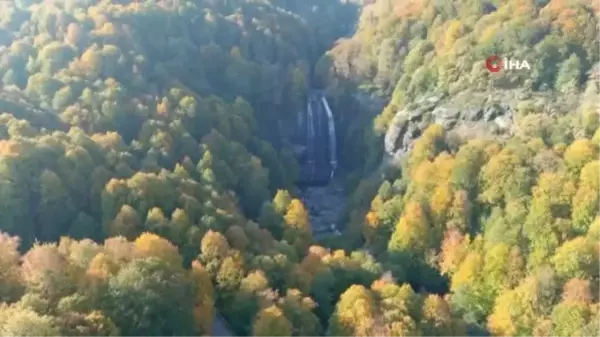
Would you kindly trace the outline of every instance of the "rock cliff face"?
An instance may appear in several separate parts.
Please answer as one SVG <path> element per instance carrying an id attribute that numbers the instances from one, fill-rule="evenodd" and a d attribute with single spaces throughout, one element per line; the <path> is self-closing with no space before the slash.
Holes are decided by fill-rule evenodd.
<path id="1" fill-rule="evenodd" d="M 451 98 L 443 95 L 431 95 L 422 97 L 413 103 L 398 111 L 389 126 L 384 139 L 385 151 L 393 161 L 400 160 L 412 147 L 414 140 L 419 137 L 426 127 L 433 123 L 441 124 L 451 136 L 463 139 L 478 137 L 505 138 L 512 134 L 517 128 L 516 117 L 519 108 L 523 109 L 524 102 L 529 102 L 536 107 L 537 111 L 552 114 L 556 111 L 543 111 L 549 106 L 557 106 L 548 102 L 557 98 L 542 94 L 534 96 L 527 93 L 512 91 L 507 92 L 483 93 L 476 93 L 466 92 L 455 95 Z"/>

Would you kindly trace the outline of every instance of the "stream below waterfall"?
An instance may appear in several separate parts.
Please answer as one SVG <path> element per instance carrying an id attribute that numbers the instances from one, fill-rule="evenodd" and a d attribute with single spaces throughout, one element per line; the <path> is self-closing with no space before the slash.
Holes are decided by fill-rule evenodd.
<path id="1" fill-rule="evenodd" d="M 299 187 L 300 191 L 300 196 L 309 213 L 310 222 L 313 229 L 313 236 L 317 239 L 332 235 L 338 235 L 344 228 L 338 222 L 346 206 L 347 201 L 347 197 L 340 181 L 334 178 L 328 185 L 322 186 L 311 186 Z"/>

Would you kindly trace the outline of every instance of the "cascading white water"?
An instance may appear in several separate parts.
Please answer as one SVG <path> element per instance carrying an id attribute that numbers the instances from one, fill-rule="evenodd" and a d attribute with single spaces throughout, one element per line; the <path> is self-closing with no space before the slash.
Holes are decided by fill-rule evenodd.
<path id="1" fill-rule="evenodd" d="M 317 127 L 316 125 L 317 139 L 318 139 L 322 138 L 323 132 L 322 126 L 323 118 L 323 110 L 322 105 L 321 107 L 317 98 L 316 103 L 316 121 Z"/>
<path id="2" fill-rule="evenodd" d="M 321 99 L 326 111 L 328 120 L 328 131 L 329 141 L 330 159 L 330 163 L 332 168 L 331 175 L 332 179 L 337 167 L 337 153 L 336 140 L 335 121 L 331 110 L 325 96 L 321 96 Z"/>
<path id="3" fill-rule="evenodd" d="M 308 163 L 312 166 L 315 162 L 314 154 L 315 144 L 315 139 L 314 118 L 312 106 L 312 102 L 313 101 L 309 100 L 307 110 L 307 118 L 306 122 L 307 128 L 307 159 Z"/>

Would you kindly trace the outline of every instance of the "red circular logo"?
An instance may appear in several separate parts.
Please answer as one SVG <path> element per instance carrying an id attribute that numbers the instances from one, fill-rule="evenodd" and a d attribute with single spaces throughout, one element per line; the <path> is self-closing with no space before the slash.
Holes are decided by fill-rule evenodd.
<path id="1" fill-rule="evenodd" d="M 498 56 L 493 55 L 495 56 L 491 56 L 486 59 L 486 65 L 487 69 L 491 72 L 498 72 L 502 69 L 503 65 L 503 63 L 502 59 Z"/>

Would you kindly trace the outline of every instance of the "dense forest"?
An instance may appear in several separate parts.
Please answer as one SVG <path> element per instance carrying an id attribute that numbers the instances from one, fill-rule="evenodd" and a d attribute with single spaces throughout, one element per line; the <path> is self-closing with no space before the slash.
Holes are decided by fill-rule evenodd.
<path id="1" fill-rule="evenodd" d="M 231 334 L 262 336 L 386 336 L 483 335 L 587 336 L 599 334 L 600 172 L 598 3 L 590 0 L 468 0 L 446 1 L 422 0 L 161 0 L 13 0 L 0 3 L 0 336 L 213 335 L 216 321 L 226 321 Z M 343 233 L 337 238 L 316 238 L 297 180 L 301 164 L 286 133 L 313 88 L 321 89 L 331 101 L 339 127 L 342 180 L 349 203 L 340 217 Z M 484 62 L 491 54 L 529 60 L 532 70 L 489 73 Z"/>

